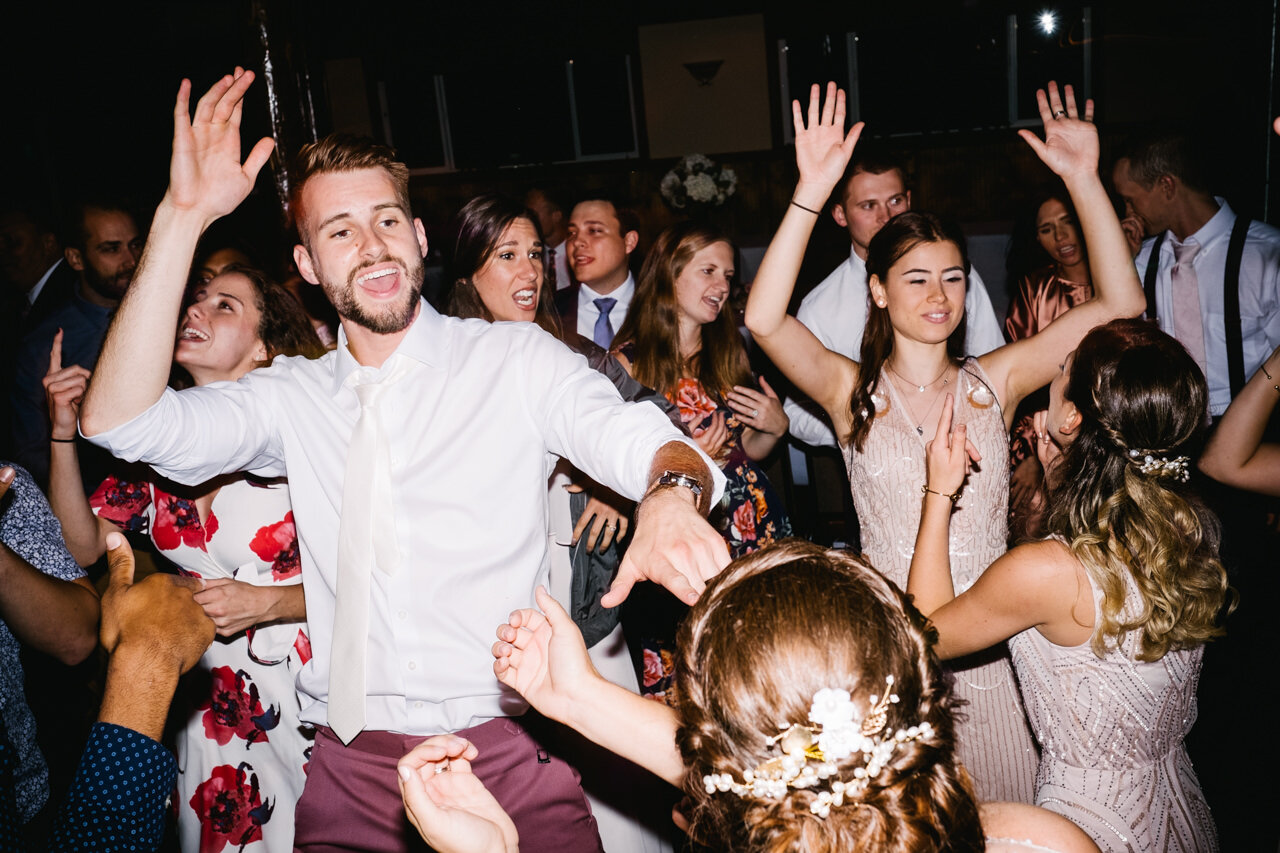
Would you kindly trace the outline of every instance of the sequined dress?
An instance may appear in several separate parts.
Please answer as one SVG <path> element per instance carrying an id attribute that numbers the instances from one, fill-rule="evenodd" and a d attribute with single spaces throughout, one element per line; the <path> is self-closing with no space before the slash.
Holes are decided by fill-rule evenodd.
<path id="1" fill-rule="evenodd" d="M 1043 749 L 1036 785 L 1036 804 L 1065 816 L 1088 833 L 1103 851 L 1217 851 L 1216 830 L 1183 741 L 1197 716 L 1196 693 L 1204 647 L 1169 652 L 1157 662 L 1138 661 L 1140 634 L 1131 630 L 1100 659 L 1093 652 L 1090 641 L 1075 647 L 1056 646 L 1032 628 L 1008 640 L 1033 728 Z M 1122 615 L 1127 620 L 1142 611 L 1139 589 L 1130 582 Z M 1095 603 L 1095 624 L 1101 624 L 1101 591 L 1090 576 Z"/>
<path id="2" fill-rule="evenodd" d="M 874 567 L 905 590 L 920 518 L 922 485 L 925 481 L 925 435 L 919 434 L 902 399 L 886 374 L 882 374 L 878 387 L 888 405 L 880 405 L 861 452 L 848 445 L 842 447 L 861 530 L 863 551 Z M 1037 755 L 1005 645 L 1001 644 L 983 652 L 949 662 L 948 667 L 956 676 L 956 694 L 967 702 L 959 729 L 959 755 L 974 781 L 980 801 L 1033 802 Z M 968 589 L 981 573 L 1006 550 L 1006 508 L 1008 496 L 1007 435 L 1001 410 L 985 372 L 970 358 L 955 379 L 955 424 L 967 423 L 968 436 L 988 462 L 974 469 L 952 517 L 950 527 L 950 562 L 956 595 Z"/>

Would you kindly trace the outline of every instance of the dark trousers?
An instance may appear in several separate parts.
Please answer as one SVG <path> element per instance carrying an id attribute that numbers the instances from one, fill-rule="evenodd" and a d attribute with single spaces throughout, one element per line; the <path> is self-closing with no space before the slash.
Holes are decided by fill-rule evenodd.
<path id="1" fill-rule="evenodd" d="M 398 786 L 396 762 L 426 737 L 379 731 L 364 731 L 345 747 L 327 726 L 317 732 L 304 791 L 295 811 L 295 850 L 316 853 L 335 851 L 384 851 L 391 853 L 429 850 L 406 817 Z M 479 753 L 471 768 L 510 815 L 519 833 L 521 853 L 602 852 L 598 831 L 575 770 L 544 747 L 516 718 L 499 718 L 455 734 L 474 742 Z"/>

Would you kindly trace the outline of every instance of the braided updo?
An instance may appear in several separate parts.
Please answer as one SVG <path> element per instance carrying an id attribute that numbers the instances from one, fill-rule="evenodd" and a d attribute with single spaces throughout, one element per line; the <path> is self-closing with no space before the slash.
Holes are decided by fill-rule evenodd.
<path id="1" fill-rule="evenodd" d="M 923 619 L 898 589 L 857 557 L 792 539 L 738 561 L 713 581 L 680 628 L 678 675 L 681 721 L 677 742 L 687 770 L 683 787 L 692 800 L 691 836 L 715 848 L 739 851 L 956 851 L 984 849 L 975 797 L 955 754 L 954 701 L 935 654 Z M 890 674 L 900 701 L 889 706 L 886 732 L 929 722 L 932 734 L 899 745 L 868 788 L 820 818 L 809 810 L 817 794 L 813 789 L 792 789 L 776 800 L 719 792 L 708 795 L 702 777 L 726 772 L 737 778 L 774 756 L 766 742 L 792 723 L 806 724 L 815 693 L 825 687 L 848 690 L 860 714 L 866 714 L 872 694 L 882 694 Z M 850 780 L 863 762 L 857 753 L 839 764 L 839 777 Z"/>

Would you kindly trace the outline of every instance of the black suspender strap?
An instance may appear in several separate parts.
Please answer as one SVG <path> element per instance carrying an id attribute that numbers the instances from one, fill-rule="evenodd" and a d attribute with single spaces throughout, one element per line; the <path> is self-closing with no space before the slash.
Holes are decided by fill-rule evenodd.
<path id="1" fill-rule="evenodd" d="M 1239 291 L 1239 280 L 1242 257 L 1250 220 L 1238 216 L 1232 230 L 1227 255 L 1223 283 L 1223 300 L 1228 373 L 1232 399 L 1238 394 L 1245 384 L 1245 378 Z"/>
<path id="2" fill-rule="evenodd" d="M 1143 284 L 1147 302 L 1146 319 L 1154 323 L 1157 322 L 1156 293 L 1156 285 L 1159 268 L 1160 251 L 1167 232 L 1161 232 L 1155 239 L 1148 260 L 1144 275 Z"/>

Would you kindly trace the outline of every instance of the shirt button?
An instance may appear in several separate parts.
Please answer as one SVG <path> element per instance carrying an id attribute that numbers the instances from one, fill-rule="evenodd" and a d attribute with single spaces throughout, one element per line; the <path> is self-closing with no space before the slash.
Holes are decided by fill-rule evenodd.
<path id="1" fill-rule="evenodd" d="M 424 704 L 422 701 L 415 701 L 414 706 L 416 708 L 422 708 Z"/>
<path id="2" fill-rule="evenodd" d="M 402 609 L 397 614 L 398 618 L 403 620 L 407 618 L 407 611 Z"/>
<path id="3" fill-rule="evenodd" d="M 416 663 L 412 661 L 409 661 L 407 667 L 408 665 L 408 669 L 413 670 L 417 669 L 416 668 Z"/>

